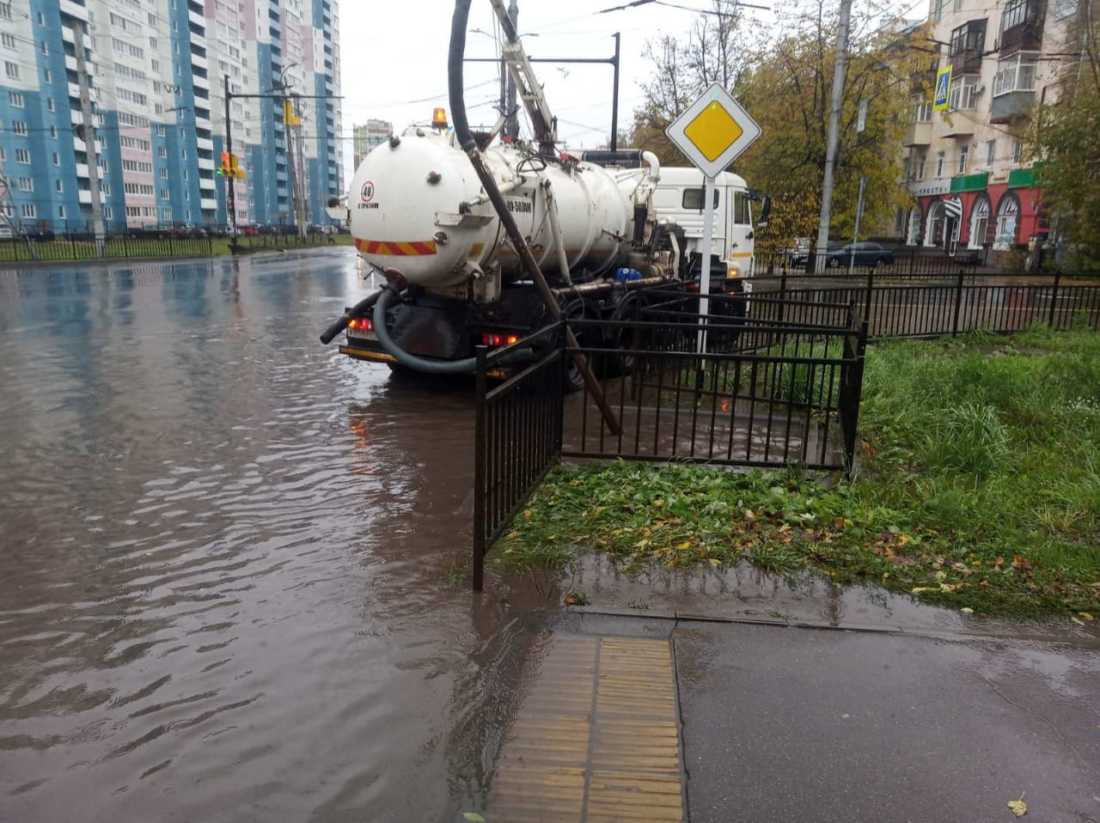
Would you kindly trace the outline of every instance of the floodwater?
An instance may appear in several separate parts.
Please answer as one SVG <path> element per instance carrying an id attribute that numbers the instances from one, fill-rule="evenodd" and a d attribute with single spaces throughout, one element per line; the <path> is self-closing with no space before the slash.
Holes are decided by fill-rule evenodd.
<path id="1" fill-rule="evenodd" d="M 250 259 L 0 271 L 0 821 L 452 820 L 483 795 L 488 758 L 506 715 L 514 661 L 538 628 L 468 593 L 464 568 L 471 534 L 473 409 L 468 386 L 439 390 L 392 380 L 386 367 L 351 362 L 318 343 L 319 330 L 367 292 L 349 249 Z"/>

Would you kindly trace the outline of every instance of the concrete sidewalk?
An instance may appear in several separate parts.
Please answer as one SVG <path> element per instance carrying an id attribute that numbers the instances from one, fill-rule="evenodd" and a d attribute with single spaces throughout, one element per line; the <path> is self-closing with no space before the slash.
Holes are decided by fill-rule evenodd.
<path id="1" fill-rule="evenodd" d="M 1096 648 L 1022 640 L 926 637 L 909 634 L 676 621 L 568 612 L 557 622 L 550 646 L 574 637 L 643 638 L 670 644 L 682 724 L 681 759 L 685 819 L 698 823 L 741 821 L 865 821 L 911 823 L 918 821 L 991 821 L 1016 819 L 1007 804 L 1023 796 L 1033 821 L 1100 821 L 1100 654 Z M 609 818 L 605 806 L 599 819 L 646 820 L 636 804 Z M 490 803 L 486 820 L 501 820 Z M 584 805 L 574 819 L 589 819 Z"/>

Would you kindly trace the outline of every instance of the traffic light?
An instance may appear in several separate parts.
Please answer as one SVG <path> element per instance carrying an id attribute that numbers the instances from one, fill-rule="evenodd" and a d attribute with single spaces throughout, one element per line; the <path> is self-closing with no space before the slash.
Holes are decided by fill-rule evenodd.
<path id="1" fill-rule="evenodd" d="M 221 165 L 216 171 L 216 176 L 230 177 L 237 179 L 242 179 L 246 176 L 244 171 L 239 164 L 239 160 L 238 155 L 223 151 L 221 154 Z"/>

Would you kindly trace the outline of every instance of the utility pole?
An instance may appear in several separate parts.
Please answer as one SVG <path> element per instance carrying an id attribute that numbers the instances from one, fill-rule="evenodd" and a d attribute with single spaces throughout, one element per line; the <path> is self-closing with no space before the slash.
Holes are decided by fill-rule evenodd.
<path id="1" fill-rule="evenodd" d="M 615 41 L 614 64 L 613 92 L 612 111 L 612 124 L 610 142 L 610 151 L 617 151 L 617 143 L 619 95 L 620 71 L 620 48 L 621 34 L 617 31 L 613 36 Z"/>
<path id="2" fill-rule="evenodd" d="M 517 105 L 517 88 L 514 78 L 507 72 L 508 76 L 506 105 L 504 111 L 508 114 L 503 133 L 513 139 L 517 139 L 519 135 L 519 127 Z M 518 32 L 518 9 L 517 0 L 510 0 L 508 11 L 508 16 L 511 22 L 513 31 Z"/>
<path id="3" fill-rule="evenodd" d="M 293 104 L 294 114 L 294 128 L 298 129 L 298 136 L 294 161 L 295 165 L 295 177 L 297 194 L 296 199 L 296 216 L 299 236 L 304 239 L 306 235 L 306 187 L 303 146 L 304 142 L 301 137 L 301 128 L 302 120 L 299 97 L 295 96 Z"/>
<path id="4" fill-rule="evenodd" d="M 232 141 L 231 106 L 231 99 L 232 95 L 229 74 L 224 74 L 224 108 L 226 139 L 226 146 L 225 150 L 229 155 L 232 163 L 233 152 Z M 231 229 L 230 245 L 235 248 L 237 241 L 237 226 L 235 188 L 235 176 L 231 174 L 226 178 L 227 186 L 227 204 Z"/>
<path id="5" fill-rule="evenodd" d="M 840 0 L 840 9 L 837 44 L 829 118 L 826 159 L 823 182 L 821 207 L 815 257 L 814 272 L 820 274 L 824 272 L 828 246 L 835 167 L 839 136 L 839 124 L 843 100 L 852 0 Z"/>
<path id="6" fill-rule="evenodd" d="M 93 112 L 90 96 L 90 84 L 86 69 L 84 37 L 85 37 L 84 25 L 79 25 L 79 31 L 74 32 L 76 42 L 75 49 L 82 120 L 86 148 L 93 229 L 98 254 L 102 256 L 104 249 L 104 236 L 105 232 L 101 206 L 97 151 L 95 147 L 96 138 Z"/>

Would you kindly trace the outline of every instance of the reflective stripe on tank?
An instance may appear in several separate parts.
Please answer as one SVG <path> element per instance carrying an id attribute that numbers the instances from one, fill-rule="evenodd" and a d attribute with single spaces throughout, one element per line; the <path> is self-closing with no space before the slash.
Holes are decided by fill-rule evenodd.
<path id="1" fill-rule="evenodd" d="M 377 241 L 363 240 L 355 238 L 355 246 L 360 252 L 370 254 L 396 256 L 420 256 L 437 254 L 437 244 L 435 240 L 402 242 L 396 241 Z"/>

